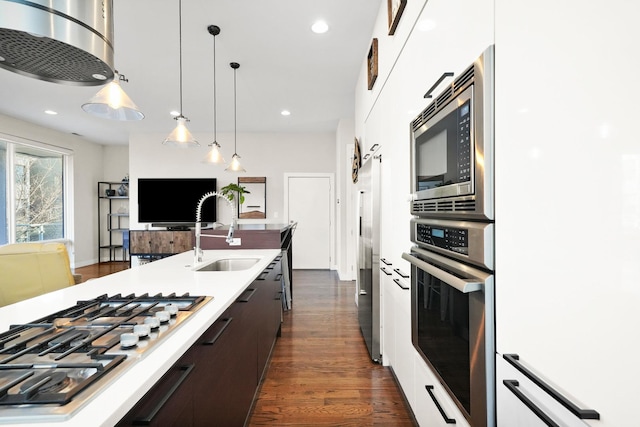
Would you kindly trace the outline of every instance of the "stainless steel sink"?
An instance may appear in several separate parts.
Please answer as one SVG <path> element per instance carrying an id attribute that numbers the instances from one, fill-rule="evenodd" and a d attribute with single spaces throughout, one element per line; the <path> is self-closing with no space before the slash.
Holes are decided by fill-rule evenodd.
<path id="1" fill-rule="evenodd" d="M 208 264 L 196 269 L 196 271 L 236 271 L 245 270 L 250 268 L 258 262 L 261 258 L 226 258 L 214 261 Z"/>

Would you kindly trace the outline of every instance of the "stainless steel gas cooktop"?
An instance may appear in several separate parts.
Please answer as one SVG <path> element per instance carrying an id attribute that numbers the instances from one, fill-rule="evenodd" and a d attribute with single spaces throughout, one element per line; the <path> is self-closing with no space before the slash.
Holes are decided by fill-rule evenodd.
<path id="1" fill-rule="evenodd" d="M 89 301 L 78 301 L 76 305 L 27 324 L 12 325 L 9 330 L 0 335 L 0 424 L 22 422 L 61 421 L 69 418 L 78 410 L 112 381 L 138 361 L 158 343 L 171 334 L 196 311 L 209 301 L 211 297 L 183 295 L 119 295 L 109 296 L 105 294 Z"/>

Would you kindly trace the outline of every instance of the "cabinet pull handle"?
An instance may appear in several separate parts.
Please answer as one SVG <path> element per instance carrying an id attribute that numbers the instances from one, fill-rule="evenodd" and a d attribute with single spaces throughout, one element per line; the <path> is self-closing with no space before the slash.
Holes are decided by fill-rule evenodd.
<path id="1" fill-rule="evenodd" d="M 266 268 L 267 269 L 273 269 L 276 265 L 277 263 L 275 262 L 273 262 L 269 264 Z"/>
<path id="2" fill-rule="evenodd" d="M 405 278 L 405 279 L 410 278 L 410 276 L 404 273 L 398 268 L 392 270 L 397 273 L 400 277 Z"/>
<path id="3" fill-rule="evenodd" d="M 578 407 L 572 402 L 544 382 L 528 369 L 519 362 L 519 355 L 515 354 L 504 354 L 503 358 L 509 363 L 550 396 L 577 417 L 581 419 L 600 419 L 600 415 L 597 411 L 590 409 L 582 409 Z"/>
<path id="4" fill-rule="evenodd" d="M 280 273 L 276 276 L 275 280 L 278 281 L 282 278 L 282 274 Z"/>
<path id="5" fill-rule="evenodd" d="M 393 264 L 389 262 L 384 258 L 380 258 L 380 261 L 385 264 L 385 265 L 390 266 Z"/>
<path id="6" fill-rule="evenodd" d="M 243 293 L 243 294 L 249 292 L 251 293 L 244 299 L 240 299 L 236 300 L 237 302 L 242 303 L 247 303 L 255 293 L 256 289 L 257 288 L 252 288 L 254 289 L 249 289 L 244 292 Z"/>
<path id="7" fill-rule="evenodd" d="M 448 417 L 435 396 L 432 391 L 435 387 L 432 385 L 426 385 L 425 387 L 430 396 L 437 408 L 445 422 L 445 423 L 450 424 L 456 424 L 456 420 Z"/>
<path id="8" fill-rule="evenodd" d="M 432 98 L 432 97 L 431 93 L 438 87 L 443 80 L 449 77 L 453 77 L 454 73 L 452 72 L 446 72 L 442 74 L 442 75 L 434 84 L 425 94 L 425 95 L 422 97 L 427 99 Z"/>
<path id="9" fill-rule="evenodd" d="M 399 279 L 395 278 L 393 280 L 401 289 L 405 290 L 409 290 L 410 288 L 405 286 L 402 284 L 401 283 Z"/>
<path id="10" fill-rule="evenodd" d="M 560 426 L 556 423 L 545 413 L 528 398 L 518 389 L 519 383 L 517 380 L 503 380 L 503 384 L 523 403 L 539 418 L 549 427 L 558 427 Z"/>
<path id="11" fill-rule="evenodd" d="M 184 371 L 176 382 L 168 391 L 166 395 L 162 398 L 151 412 L 147 416 L 133 420 L 133 425 L 150 425 L 153 420 L 158 413 L 177 390 L 181 385 L 187 378 L 195 367 L 195 364 L 191 364 L 187 365 L 181 366 L 177 369 Z"/>
<path id="12" fill-rule="evenodd" d="M 210 340 L 202 342 L 202 345 L 214 345 L 215 343 L 219 338 L 225 331 L 231 323 L 233 319 L 231 316 L 230 318 L 222 319 L 223 322 L 225 322 L 221 329 L 217 332 L 215 336 Z"/>
<path id="13" fill-rule="evenodd" d="M 258 277 L 256 280 L 265 280 L 269 273 L 268 271 L 263 271 Z"/>
<path id="14" fill-rule="evenodd" d="M 380 269 L 385 275 L 390 276 L 393 274 L 387 270 L 383 267 L 380 268 Z"/>

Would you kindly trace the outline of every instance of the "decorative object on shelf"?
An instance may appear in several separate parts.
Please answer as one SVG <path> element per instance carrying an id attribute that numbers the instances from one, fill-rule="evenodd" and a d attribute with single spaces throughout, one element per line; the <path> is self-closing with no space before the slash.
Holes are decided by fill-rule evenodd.
<path id="1" fill-rule="evenodd" d="M 388 10 L 388 26 L 389 30 L 388 34 L 393 35 L 397 27 L 402 14 L 406 6 L 407 0 L 387 0 Z"/>
<path id="2" fill-rule="evenodd" d="M 129 178 L 127 174 L 123 179 L 122 182 L 117 191 L 119 196 L 127 196 L 128 194 Z"/>
<path id="3" fill-rule="evenodd" d="M 123 121 L 143 120 L 144 115 L 137 106 L 124 91 L 120 85 L 120 81 L 128 82 L 128 80 L 123 74 L 119 74 L 115 69 L 113 80 L 104 87 L 93 97 L 86 103 L 82 105 L 82 109 L 88 113 L 101 118 Z"/>
<path id="4" fill-rule="evenodd" d="M 368 55 L 367 61 L 368 67 L 368 88 L 370 91 L 373 87 L 378 75 L 378 38 L 373 38 L 371 46 Z"/>
<path id="5" fill-rule="evenodd" d="M 106 189 L 105 192 L 106 196 L 109 197 L 114 197 L 116 194 L 116 190 L 110 189 Z"/>
<path id="6" fill-rule="evenodd" d="M 220 151 L 221 146 L 217 141 L 217 137 L 216 126 L 217 122 L 216 105 L 217 92 L 216 83 L 216 36 L 220 34 L 221 31 L 219 26 L 213 25 L 209 25 L 207 28 L 209 34 L 213 35 L 213 142 L 208 145 L 211 148 L 204 160 L 205 163 L 218 164 L 225 164 L 225 161 Z"/>
<path id="7" fill-rule="evenodd" d="M 220 189 L 220 193 L 225 196 L 232 201 L 236 198 L 241 206 L 245 200 L 244 194 L 249 193 L 245 187 L 239 185 L 234 183 L 230 183 Z M 236 196 L 233 194 L 236 193 Z"/>
<path id="8" fill-rule="evenodd" d="M 237 153 L 237 104 L 236 81 L 236 76 L 237 70 L 240 66 L 240 64 L 235 62 L 231 62 L 230 65 L 234 72 L 234 153 L 230 165 L 224 170 L 231 172 L 247 172 L 241 165 L 239 161 L 240 157 Z"/>
<path id="9" fill-rule="evenodd" d="M 356 138 L 355 137 L 354 146 L 354 153 L 352 165 L 352 180 L 354 184 L 357 183 L 358 179 L 358 175 L 359 169 L 361 165 L 361 153 L 358 139 Z"/>
<path id="10" fill-rule="evenodd" d="M 183 90 L 182 61 L 182 0 L 179 0 L 179 74 L 180 78 L 179 82 L 180 102 L 180 106 L 179 115 L 174 118 L 177 122 L 176 127 L 163 142 L 163 144 L 175 146 L 183 148 L 187 147 L 196 147 L 200 145 L 195 139 L 186 126 L 186 124 L 189 120 L 183 114 Z"/>
<path id="11" fill-rule="evenodd" d="M 240 204 L 239 209 L 239 218 L 244 219 L 248 218 L 253 219 L 262 219 L 266 218 L 266 177 L 238 177 L 238 185 L 244 185 L 245 190 L 244 193 L 249 195 L 245 197 L 246 204 Z"/>

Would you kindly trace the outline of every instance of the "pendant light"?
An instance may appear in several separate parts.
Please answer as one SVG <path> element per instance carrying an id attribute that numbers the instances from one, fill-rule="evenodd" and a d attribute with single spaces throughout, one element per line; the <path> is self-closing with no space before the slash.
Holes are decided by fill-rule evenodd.
<path id="1" fill-rule="evenodd" d="M 224 170 L 231 172 L 247 172 L 241 165 L 239 161 L 240 157 L 237 153 L 237 106 L 236 83 L 236 74 L 237 70 L 240 66 L 240 63 L 233 62 L 229 64 L 234 71 L 234 153 L 230 165 Z"/>
<path id="2" fill-rule="evenodd" d="M 120 85 L 120 81 L 127 82 L 129 81 L 123 74 L 119 74 L 117 70 L 114 70 L 113 79 L 105 86 L 100 90 L 86 103 L 81 106 L 84 111 L 95 116 L 106 119 L 125 121 L 136 121 L 144 119 L 144 115 L 137 106 L 124 91 Z M 111 12 L 113 15 L 113 5 Z M 114 41 L 116 37 L 112 37 Z"/>
<path id="3" fill-rule="evenodd" d="M 113 80 L 104 87 L 93 97 L 86 103 L 82 105 L 82 109 L 88 113 L 101 118 L 123 121 L 143 120 L 144 115 L 137 106 L 124 91 L 120 85 L 120 81 L 128 82 L 124 75 L 119 74 L 115 69 Z"/>
<path id="4" fill-rule="evenodd" d="M 216 36 L 220 34 L 220 28 L 215 25 L 209 25 L 207 29 L 209 33 L 213 36 L 213 136 L 213 142 L 208 145 L 211 148 L 204 160 L 205 163 L 218 164 L 225 164 L 225 161 L 220 151 L 220 145 L 217 141 L 216 122 L 217 122 L 216 107 L 216 98 L 217 94 L 216 83 Z"/>
<path id="5" fill-rule="evenodd" d="M 195 139 L 186 127 L 186 122 L 190 121 L 183 114 L 183 89 L 182 66 L 182 0 L 179 0 L 179 75 L 180 79 L 179 83 L 180 93 L 180 109 L 178 117 L 173 118 L 178 121 L 176 127 L 163 142 L 162 144 L 180 147 L 196 147 L 200 145 Z"/>

